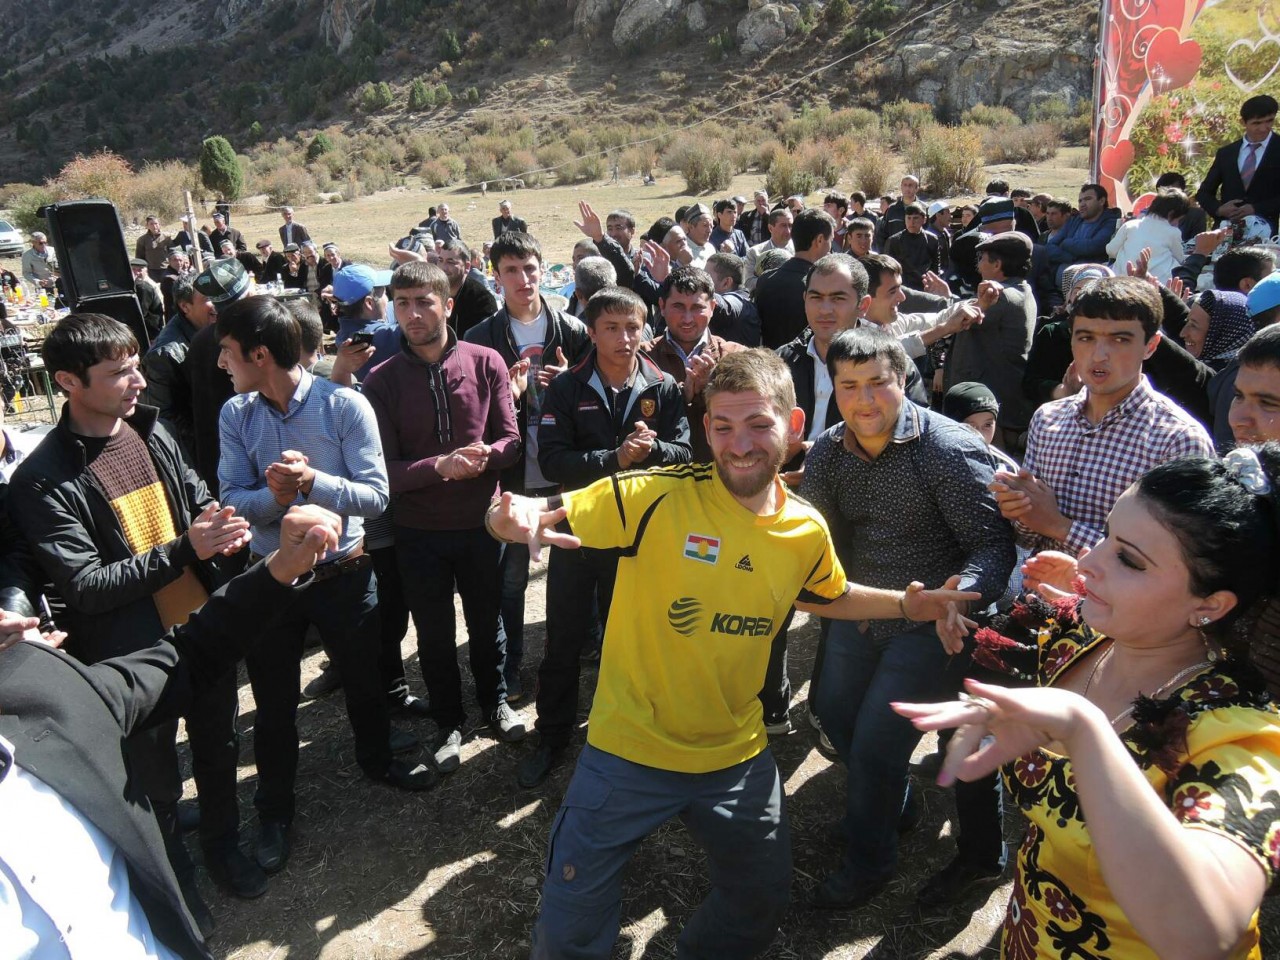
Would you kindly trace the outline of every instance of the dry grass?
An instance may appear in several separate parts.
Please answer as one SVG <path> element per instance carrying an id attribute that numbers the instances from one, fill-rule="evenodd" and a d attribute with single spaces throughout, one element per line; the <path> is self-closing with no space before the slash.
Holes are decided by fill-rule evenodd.
<path id="1" fill-rule="evenodd" d="M 655 185 L 644 186 L 634 172 L 623 168 L 623 181 L 616 185 L 604 180 L 582 184 L 503 192 L 492 188 L 485 196 L 477 190 L 431 189 L 414 177 L 408 186 L 361 197 L 353 202 L 296 206 L 296 219 L 307 226 L 316 241 L 338 240 L 345 257 L 375 264 L 387 263 L 386 244 L 399 238 L 426 216 L 428 207 L 446 201 L 462 229 L 465 241 L 478 243 L 491 238 L 490 220 L 497 215 L 497 203 L 504 198 L 512 200 L 516 214 L 526 219 L 542 244 L 548 263 L 568 262 L 573 243 L 582 236 L 572 222 L 578 217 L 578 200 L 587 200 L 601 217 L 619 206 L 631 210 L 641 232 L 660 216 L 670 216 L 678 206 L 695 201 L 679 175 L 659 176 Z M 1058 194 L 1074 194 L 1085 178 L 1078 164 L 1086 148 L 1063 148 L 1052 162 L 1034 165 L 1011 164 L 985 168 L 981 181 L 998 173 L 1017 185 Z M 279 215 L 273 211 L 265 211 L 261 199 L 233 212 L 233 225 L 242 230 L 250 244 L 261 237 L 278 241 Z M 762 172 L 735 175 L 728 187 L 712 196 L 750 195 L 765 182 Z M 845 174 L 838 187 L 846 191 L 859 187 Z M 892 190 L 903 169 L 897 168 L 888 182 Z M 813 193 L 810 202 L 820 203 L 820 195 Z M 976 199 L 970 195 L 950 199 Z M 171 233 L 176 224 L 164 225 Z"/>

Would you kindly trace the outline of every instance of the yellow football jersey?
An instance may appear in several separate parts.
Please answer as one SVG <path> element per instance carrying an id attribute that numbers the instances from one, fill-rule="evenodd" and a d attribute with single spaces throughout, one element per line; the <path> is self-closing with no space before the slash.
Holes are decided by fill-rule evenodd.
<path id="1" fill-rule="evenodd" d="M 764 682 L 771 641 L 794 601 L 829 602 L 845 593 L 846 580 L 820 513 L 782 486 L 782 508 L 772 515 L 758 516 L 740 505 L 721 482 L 712 464 L 696 464 L 621 473 L 564 496 L 569 524 L 585 546 L 621 552 L 588 734 L 591 745 L 640 764 L 673 771 L 696 773 L 724 769 L 757 755 L 767 744 L 758 694 Z"/>

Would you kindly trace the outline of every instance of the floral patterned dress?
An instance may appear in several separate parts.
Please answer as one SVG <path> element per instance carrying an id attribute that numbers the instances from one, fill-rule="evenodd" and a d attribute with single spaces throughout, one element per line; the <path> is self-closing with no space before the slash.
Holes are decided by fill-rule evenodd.
<path id="1" fill-rule="evenodd" d="M 1212 664 L 1160 700 L 1137 699 L 1132 724 L 1121 736 L 1133 759 L 1176 816 L 1189 828 L 1210 830 L 1234 839 L 1261 864 L 1270 886 L 1280 872 L 1280 718 L 1260 678 L 1248 664 L 1228 659 Z M 1079 802 L 1070 759 L 1040 750 L 1005 766 L 1004 779 L 1011 796 L 1030 822 L 1019 852 L 1014 889 L 1003 926 L 1001 955 L 1010 960 L 1033 958 L 1155 958 L 1157 954 L 1140 939 L 1105 884 Z M 1105 639 L 1077 620 L 1076 611 L 1059 610 L 1063 615 L 1038 631 L 1040 685 L 1048 685 Z M 1245 938 L 1229 956 L 1233 958 L 1260 958 L 1256 913 Z"/>

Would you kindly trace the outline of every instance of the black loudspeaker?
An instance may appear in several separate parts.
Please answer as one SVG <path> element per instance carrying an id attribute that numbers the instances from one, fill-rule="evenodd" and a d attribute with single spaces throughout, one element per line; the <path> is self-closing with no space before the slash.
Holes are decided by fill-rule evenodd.
<path id="1" fill-rule="evenodd" d="M 121 222 L 114 204 L 105 200 L 91 199 L 50 204 L 43 209 L 58 261 L 64 299 L 73 311 L 102 313 L 119 320 L 131 328 L 144 351 L 150 346 L 141 308 L 135 294 L 133 277 Z"/>

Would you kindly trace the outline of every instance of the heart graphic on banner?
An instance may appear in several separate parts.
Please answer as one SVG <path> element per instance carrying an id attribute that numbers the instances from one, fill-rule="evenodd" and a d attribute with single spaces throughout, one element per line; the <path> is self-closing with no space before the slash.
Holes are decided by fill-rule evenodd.
<path id="1" fill-rule="evenodd" d="M 1162 28 L 1148 46 L 1145 56 L 1145 68 L 1157 93 L 1184 86 L 1194 78 L 1200 67 L 1203 54 L 1200 44 L 1193 40 L 1182 40 L 1177 30 Z"/>
<path id="2" fill-rule="evenodd" d="M 1100 168 L 1103 174 L 1118 182 L 1122 180 L 1134 160 L 1134 145 L 1129 139 L 1120 140 L 1117 144 L 1104 146 L 1101 153 Z"/>
<path id="3" fill-rule="evenodd" d="M 1244 39 L 1237 40 L 1228 47 L 1224 63 L 1225 72 L 1234 84 L 1244 93 L 1251 93 L 1272 77 L 1280 67 L 1280 38 L 1267 36 L 1255 41 Z"/>

